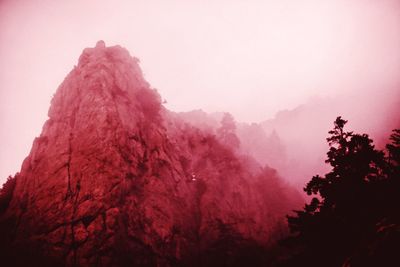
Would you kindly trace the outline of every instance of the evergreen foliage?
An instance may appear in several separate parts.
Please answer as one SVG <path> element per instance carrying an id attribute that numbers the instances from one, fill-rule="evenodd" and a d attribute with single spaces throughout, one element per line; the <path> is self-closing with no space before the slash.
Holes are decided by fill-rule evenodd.
<path id="1" fill-rule="evenodd" d="M 16 182 L 16 177 L 12 177 L 10 175 L 7 179 L 7 180 L 0 189 L 0 214 L 6 210 L 12 197 L 14 190 Z"/>
<path id="2" fill-rule="evenodd" d="M 290 247 L 293 254 L 283 265 L 288 266 L 346 266 L 391 266 L 399 261 L 393 248 L 400 248 L 399 221 L 400 210 L 398 206 L 400 199 L 399 169 L 400 161 L 400 130 L 395 130 L 391 138 L 391 144 L 387 145 L 388 154 L 376 149 L 368 135 L 349 132 L 344 130 L 347 121 L 338 116 L 334 123 L 334 129 L 329 132 L 330 136 L 327 140 L 330 146 L 326 162 L 332 166 L 332 170 L 323 177 L 318 175 L 314 176 L 304 189 L 307 194 L 313 197 L 309 204 L 306 204 L 303 210 L 297 211 L 295 216 L 288 216 L 288 221 L 292 236 L 283 242 Z M 383 246 L 389 249 L 382 250 Z"/>
<path id="3" fill-rule="evenodd" d="M 230 113 L 225 113 L 221 121 L 221 127 L 217 129 L 217 134 L 218 138 L 221 142 L 223 144 L 231 148 L 231 149 L 235 149 L 239 148 L 240 144 L 240 141 L 236 134 L 236 125 L 235 121 L 233 117 Z"/>

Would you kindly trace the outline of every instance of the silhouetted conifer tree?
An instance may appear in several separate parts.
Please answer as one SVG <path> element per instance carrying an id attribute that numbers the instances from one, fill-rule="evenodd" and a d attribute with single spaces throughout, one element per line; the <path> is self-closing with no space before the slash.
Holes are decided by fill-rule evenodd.
<path id="1" fill-rule="evenodd" d="M 383 152 L 375 149 L 370 138 L 365 134 L 360 135 L 345 131 L 344 126 L 348 122 L 339 117 L 334 121 L 334 129 L 329 132 L 330 136 L 327 140 L 330 146 L 326 162 L 332 166 L 332 170 L 323 177 L 318 175 L 313 177 L 303 190 L 309 195 L 314 195 L 310 203 L 305 205 L 304 209 L 296 212 L 296 216 L 288 216 L 288 221 L 292 236 L 283 242 L 292 249 L 293 255 L 282 266 L 346 266 L 389 266 L 393 262 L 399 262 L 393 248 L 400 248 L 399 223 L 399 210 L 398 205 L 400 201 L 399 172 L 400 130 L 395 130 L 391 138 L 392 143 L 387 146 L 389 152 L 387 158 Z M 380 235 L 383 228 L 386 232 L 388 226 L 391 230 L 389 237 Z M 379 243 L 373 251 L 367 250 Z"/>

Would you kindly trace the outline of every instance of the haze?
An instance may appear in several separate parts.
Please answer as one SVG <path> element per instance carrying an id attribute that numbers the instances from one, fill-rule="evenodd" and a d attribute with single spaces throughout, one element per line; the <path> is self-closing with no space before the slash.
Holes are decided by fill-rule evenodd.
<path id="1" fill-rule="evenodd" d="M 354 0 L 332 1 L 309 0 L 285 1 L 90 1 L 59 1 L 12 0 L 0 2 L 0 183 L 4 182 L 7 176 L 19 171 L 22 161 L 28 154 L 35 136 L 39 135 L 43 124 L 46 119 L 50 101 L 58 86 L 77 62 L 83 48 L 93 46 L 101 38 L 108 45 L 118 44 L 128 49 L 131 54 L 139 58 L 146 78 L 167 102 L 166 107 L 175 111 L 202 109 L 208 112 L 223 111 L 231 112 L 238 121 L 262 121 L 273 117 L 276 112 L 286 109 L 292 109 L 314 97 L 358 96 L 354 104 L 363 100 L 373 102 L 376 95 L 389 95 L 400 86 L 400 1 L 391 0 L 371 1 Z"/>

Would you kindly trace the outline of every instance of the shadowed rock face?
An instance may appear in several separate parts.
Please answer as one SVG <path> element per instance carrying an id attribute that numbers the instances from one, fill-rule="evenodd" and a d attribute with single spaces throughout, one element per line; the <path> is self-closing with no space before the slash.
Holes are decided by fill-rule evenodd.
<path id="1" fill-rule="evenodd" d="M 229 266 L 241 263 L 235 257 L 248 248 L 264 249 L 273 242 L 275 237 L 285 231 L 284 215 L 293 208 L 297 200 L 292 191 L 285 189 L 273 170 L 259 168 L 250 172 L 245 166 L 254 164 L 251 160 L 238 157 L 229 148 L 222 145 L 213 137 L 183 122 L 162 106 L 159 95 L 143 78 L 137 59 L 131 57 L 127 51 L 119 46 L 107 47 L 100 41 L 95 48 L 84 49 L 77 66 L 73 69 L 58 89 L 52 101 L 47 120 L 39 137 L 35 139 L 32 149 L 15 178 L 16 184 L 11 200 L 0 216 L 2 243 L 1 251 L 12 264 L 19 265 L 36 262 L 44 265 L 89 266 L 174 266 L 178 265 L 205 266 L 225 264 Z"/>

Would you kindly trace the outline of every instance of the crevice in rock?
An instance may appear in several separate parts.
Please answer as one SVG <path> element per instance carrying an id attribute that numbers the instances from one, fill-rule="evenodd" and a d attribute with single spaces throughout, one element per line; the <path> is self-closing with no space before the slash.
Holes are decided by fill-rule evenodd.
<path id="1" fill-rule="evenodd" d="M 81 176 L 80 178 L 76 184 L 75 197 L 73 205 L 73 211 L 71 221 L 71 225 L 70 223 L 71 229 L 71 248 L 73 255 L 73 261 L 72 266 L 77 266 L 77 249 L 79 245 L 76 241 L 75 236 L 74 227 L 76 223 L 80 221 L 81 220 L 75 220 L 76 210 L 77 212 L 78 206 L 78 199 L 80 191 L 80 181 L 82 178 Z"/>
<path id="2" fill-rule="evenodd" d="M 72 224 L 70 225 L 71 229 L 71 249 L 73 254 L 73 258 L 72 265 L 74 267 L 78 265 L 76 265 L 77 259 L 76 246 L 74 230 L 74 224 Z"/>
<path id="3" fill-rule="evenodd" d="M 66 200 L 70 197 L 71 197 L 73 193 L 71 187 L 71 169 L 72 151 L 72 147 L 71 143 L 73 136 L 72 131 L 69 136 L 68 143 L 68 157 L 66 165 L 67 171 L 67 180 L 68 178 L 67 185 L 67 193 L 65 199 Z"/>

